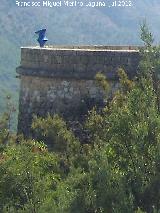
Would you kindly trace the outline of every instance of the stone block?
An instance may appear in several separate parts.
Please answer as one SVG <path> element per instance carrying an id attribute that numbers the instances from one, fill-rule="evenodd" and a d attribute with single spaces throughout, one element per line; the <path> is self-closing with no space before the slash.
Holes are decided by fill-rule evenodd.
<path id="1" fill-rule="evenodd" d="M 96 86 L 94 78 L 97 72 L 101 72 L 105 74 L 111 86 L 111 90 L 110 95 L 116 91 L 118 87 L 118 82 L 117 71 L 119 67 L 124 67 L 131 78 L 135 76 L 140 57 L 137 48 L 131 47 L 109 46 L 52 46 L 54 47 L 41 48 L 37 47 L 23 48 L 21 50 L 21 63 L 17 70 L 21 78 L 21 86 L 19 106 L 18 133 L 24 133 L 25 136 L 29 136 L 33 114 L 44 116 L 48 113 L 55 114 L 53 113 L 58 113 L 62 115 L 67 111 L 67 112 L 75 106 L 78 108 L 79 104 L 86 96 L 98 100 L 103 100 L 103 91 Z"/>

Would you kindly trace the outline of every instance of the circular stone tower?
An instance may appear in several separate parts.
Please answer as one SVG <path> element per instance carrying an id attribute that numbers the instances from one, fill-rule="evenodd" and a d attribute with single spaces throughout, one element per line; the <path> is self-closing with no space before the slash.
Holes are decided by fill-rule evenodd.
<path id="1" fill-rule="evenodd" d="M 44 116 L 48 113 L 53 114 L 57 113 L 63 116 L 67 120 L 77 120 L 82 119 L 87 110 L 95 104 L 101 104 L 103 101 L 103 91 L 95 84 L 95 76 L 97 72 L 101 72 L 105 74 L 113 91 L 118 87 L 117 69 L 123 67 L 131 79 L 135 74 L 140 58 L 138 49 L 137 47 L 117 46 L 54 46 L 45 48 L 33 47 L 21 47 L 21 60 L 20 65 L 17 69 L 21 83 L 20 89 L 19 106 L 18 133 L 22 133 L 28 137 L 31 133 L 31 128 L 32 118 L 34 114 L 38 116 Z"/>

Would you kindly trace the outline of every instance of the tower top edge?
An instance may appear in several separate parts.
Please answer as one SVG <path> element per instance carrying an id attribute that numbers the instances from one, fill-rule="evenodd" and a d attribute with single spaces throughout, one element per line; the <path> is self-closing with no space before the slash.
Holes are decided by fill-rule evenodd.
<path id="1" fill-rule="evenodd" d="M 22 49 L 39 50 L 46 50 L 50 51 L 55 50 L 78 51 L 110 51 L 124 51 L 128 52 L 132 51 L 134 52 L 138 52 L 140 47 L 143 47 L 141 46 L 127 46 L 123 45 L 125 46 L 117 45 L 118 46 L 110 45 L 106 45 L 108 46 L 102 45 L 49 45 L 51 46 L 46 46 L 42 48 L 38 46 L 33 46 L 21 47 L 21 51 Z"/>

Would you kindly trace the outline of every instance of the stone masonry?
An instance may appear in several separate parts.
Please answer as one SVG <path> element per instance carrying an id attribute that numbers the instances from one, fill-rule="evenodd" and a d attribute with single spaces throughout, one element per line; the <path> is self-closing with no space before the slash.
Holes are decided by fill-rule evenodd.
<path id="1" fill-rule="evenodd" d="M 119 46 L 55 46 L 51 47 L 42 48 L 36 47 L 21 47 L 21 60 L 20 65 L 17 69 L 17 73 L 19 74 L 21 80 L 19 104 L 18 133 L 22 133 L 28 137 L 31 133 L 31 124 L 33 115 L 44 116 L 48 113 L 53 114 L 57 113 L 63 116 L 67 120 L 73 120 L 80 119 L 86 113 L 87 103 L 91 106 L 95 104 L 99 104 L 103 102 L 104 94 L 102 90 L 95 84 L 95 76 L 97 72 L 101 72 L 106 75 L 113 92 L 118 86 L 118 80 L 117 71 L 119 67 L 124 68 L 130 78 L 134 78 L 140 59 L 139 52 L 137 47 Z"/>

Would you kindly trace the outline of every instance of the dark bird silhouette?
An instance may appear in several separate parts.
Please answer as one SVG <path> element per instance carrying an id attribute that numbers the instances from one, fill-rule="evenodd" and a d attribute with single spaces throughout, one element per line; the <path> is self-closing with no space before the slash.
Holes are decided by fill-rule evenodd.
<path id="1" fill-rule="evenodd" d="M 45 32 L 46 34 L 46 29 L 41 29 L 41 30 L 35 32 L 37 35 L 38 33 L 39 38 L 38 36 L 37 42 L 38 41 L 40 45 L 40 47 L 44 47 L 45 43 L 49 40 L 46 38 Z"/>

